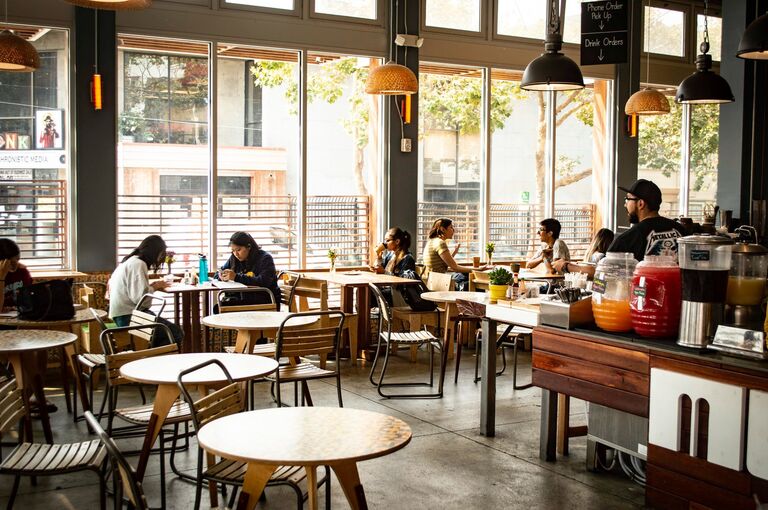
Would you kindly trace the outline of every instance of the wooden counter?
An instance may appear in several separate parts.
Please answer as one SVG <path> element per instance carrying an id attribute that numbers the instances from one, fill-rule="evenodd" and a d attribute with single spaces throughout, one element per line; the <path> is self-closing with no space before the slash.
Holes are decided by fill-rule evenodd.
<path id="1" fill-rule="evenodd" d="M 712 351 L 701 352 L 677 346 L 673 340 L 649 340 L 627 335 L 617 335 L 591 330 L 570 330 L 541 326 L 533 330 L 533 384 L 542 388 L 542 404 L 540 457 L 545 460 L 555 460 L 557 412 L 557 393 L 564 394 L 650 419 L 648 449 L 646 501 L 653 508 L 754 508 L 753 494 L 757 494 L 763 502 L 768 502 L 768 481 L 764 472 L 757 476 L 749 471 L 750 461 L 754 471 L 763 469 L 764 449 L 768 441 L 764 440 L 766 423 L 761 420 L 748 432 L 747 401 L 751 395 L 762 396 L 768 392 L 768 362 L 733 357 Z M 743 394 L 742 401 L 731 399 L 727 404 L 731 407 L 741 405 L 741 412 L 722 412 L 722 405 L 707 388 L 713 386 Z M 706 447 L 718 431 L 738 446 L 732 448 Z M 677 443 L 677 450 L 657 445 L 670 430 Z M 663 397 L 671 397 L 676 409 L 663 408 Z M 739 469 L 729 469 L 719 457 L 728 457 Z M 681 382 L 658 387 L 661 379 Z M 656 394 L 650 380 L 653 376 L 657 381 Z M 690 393 L 689 406 L 683 403 Z M 686 414 L 690 419 L 676 419 Z M 679 393 L 681 404 L 676 404 Z"/>

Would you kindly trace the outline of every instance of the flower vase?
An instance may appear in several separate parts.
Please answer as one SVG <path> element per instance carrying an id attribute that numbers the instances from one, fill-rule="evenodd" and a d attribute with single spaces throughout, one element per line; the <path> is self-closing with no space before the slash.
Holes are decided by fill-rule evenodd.
<path id="1" fill-rule="evenodd" d="M 487 253 L 487 261 L 486 265 L 490 266 L 491 264 L 492 266 L 492 253 Z"/>
<path id="2" fill-rule="evenodd" d="M 330 261 L 330 272 L 335 272 L 335 258 L 331 258 Z"/>

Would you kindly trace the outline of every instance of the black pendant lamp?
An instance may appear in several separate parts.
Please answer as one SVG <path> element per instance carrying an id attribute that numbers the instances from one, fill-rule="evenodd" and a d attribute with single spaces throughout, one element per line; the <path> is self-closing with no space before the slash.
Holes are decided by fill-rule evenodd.
<path id="1" fill-rule="evenodd" d="M 526 90 L 543 91 L 563 91 L 583 89 L 585 85 L 582 74 L 577 64 L 568 57 L 560 52 L 562 45 L 562 37 L 566 0 L 551 0 L 547 15 L 547 32 L 545 40 L 545 52 L 527 65 L 522 79 L 521 88 Z"/>
<path id="2" fill-rule="evenodd" d="M 756 19 L 749 24 L 741 38 L 736 56 L 745 59 L 764 60 L 768 59 L 768 13 Z"/>
<path id="3" fill-rule="evenodd" d="M 689 76 L 679 85 L 676 95 L 676 102 L 686 104 L 718 104 L 734 102 L 735 98 L 727 81 L 719 75 L 711 71 L 712 65 L 712 57 L 708 53 L 710 48 L 707 19 L 707 12 L 708 2 L 705 0 L 705 22 L 704 39 L 700 46 L 701 53 L 696 58 L 696 72 Z"/>

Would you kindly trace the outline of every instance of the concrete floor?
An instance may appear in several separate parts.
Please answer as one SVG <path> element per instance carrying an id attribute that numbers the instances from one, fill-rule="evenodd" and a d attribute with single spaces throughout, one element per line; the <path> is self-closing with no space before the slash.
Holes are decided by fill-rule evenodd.
<path id="1" fill-rule="evenodd" d="M 458 385 L 453 384 L 453 361 L 450 362 L 444 398 L 437 400 L 383 400 L 369 382 L 367 367 L 351 367 L 343 360 L 343 395 L 345 407 L 365 409 L 392 415 L 405 420 L 413 429 L 413 440 L 405 448 L 389 456 L 363 462 L 358 465 L 370 508 L 409 509 L 554 509 L 565 508 L 626 509 L 643 507 L 645 490 L 617 472 L 594 474 L 585 470 L 586 439 L 571 439 L 570 455 L 549 464 L 538 459 L 540 400 L 538 387 L 514 392 L 510 372 L 498 377 L 497 436 L 490 439 L 479 434 L 480 385 L 472 382 L 474 363 L 473 352 L 464 353 Z M 99 500 L 96 476 L 88 473 L 39 479 L 38 486 L 34 488 L 28 479 L 23 479 L 15 509 L 97 509 Z M 47 392 L 60 410 L 52 415 L 55 442 L 82 440 L 89 437 L 83 422 L 73 426 L 59 389 Z M 194 499 L 194 486 L 168 475 L 168 509 L 191 509 Z M 426 355 L 415 364 L 409 363 L 406 350 L 392 361 L 391 370 L 396 379 L 426 373 Z M 296 509 L 296 501 L 292 493 L 280 488 L 270 488 L 261 509 Z M 151 506 L 159 506 L 159 464 L 156 455 L 150 459 L 144 485 Z M 311 385 L 315 405 L 337 406 L 333 383 L 318 382 Z M 178 454 L 178 465 L 194 474 L 196 448 Z M 573 401 L 571 424 L 585 424 L 585 405 L 579 401 Z M 335 479 L 332 488 L 332 503 L 334 508 L 349 508 Z M 12 478 L 3 475 L 0 479 L 0 504 L 6 506 Z M 268 385 L 257 385 L 257 407 L 269 407 Z M 530 378 L 530 355 L 523 353 L 519 378 L 524 381 Z M 118 442 L 122 449 L 139 446 L 138 439 Z M 211 508 L 204 491 L 202 508 Z M 36 439 L 42 440 L 42 433 L 37 422 Z M 128 458 L 135 466 L 136 456 Z"/>

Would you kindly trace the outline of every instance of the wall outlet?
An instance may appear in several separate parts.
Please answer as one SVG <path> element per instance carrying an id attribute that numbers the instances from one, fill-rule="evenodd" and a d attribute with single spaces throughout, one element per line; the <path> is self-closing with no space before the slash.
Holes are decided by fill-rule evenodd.
<path id="1" fill-rule="evenodd" d="M 412 150 L 412 140 L 408 138 L 402 138 L 401 141 L 401 149 L 400 147 L 401 152 L 406 153 L 410 153 Z"/>

